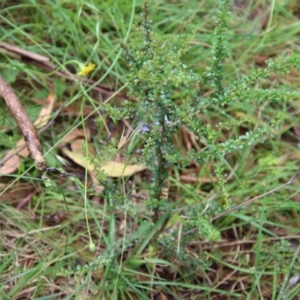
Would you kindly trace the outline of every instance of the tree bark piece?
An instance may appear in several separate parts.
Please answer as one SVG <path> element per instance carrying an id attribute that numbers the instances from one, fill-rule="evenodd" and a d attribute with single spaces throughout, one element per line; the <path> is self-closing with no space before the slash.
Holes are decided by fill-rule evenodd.
<path id="1" fill-rule="evenodd" d="M 6 104 L 9 108 L 17 123 L 20 129 L 25 141 L 31 156 L 35 163 L 37 169 L 41 170 L 45 170 L 47 166 L 45 160 L 43 156 L 43 151 L 38 138 L 37 134 L 33 125 L 28 115 L 17 96 L 9 84 L 6 83 L 4 79 L 0 76 L 0 95 L 4 100 Z"/>

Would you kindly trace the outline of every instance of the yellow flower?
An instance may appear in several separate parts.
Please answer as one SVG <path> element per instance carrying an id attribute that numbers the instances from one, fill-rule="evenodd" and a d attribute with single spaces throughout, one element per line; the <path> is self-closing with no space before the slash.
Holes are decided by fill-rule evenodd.
<path id="1" fill-rule="evenodd" d="M 90 62 L 87 66 L 82 65 L 81 69 L 78 73 L 79 76 L 85 76 L 87 75 L 95 69 L 96 65 Z"/>

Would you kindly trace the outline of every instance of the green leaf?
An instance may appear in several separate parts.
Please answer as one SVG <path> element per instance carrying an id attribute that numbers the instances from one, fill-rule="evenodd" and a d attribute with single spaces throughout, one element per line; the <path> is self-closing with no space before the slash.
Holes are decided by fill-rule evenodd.
<path id="1" fill-rule="evenodd" d="M 20 71 L 19 69 L 13 68 L 7 68 L 3 70 L 1 74 L 4 79 L 7 83 L 11 83 L 15 82 L 18 75 Z"/>

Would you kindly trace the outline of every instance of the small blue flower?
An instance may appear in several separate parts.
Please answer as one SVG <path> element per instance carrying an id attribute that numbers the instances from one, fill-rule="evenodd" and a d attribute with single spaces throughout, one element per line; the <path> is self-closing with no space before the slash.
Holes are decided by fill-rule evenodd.
<path id="1" fill-rule="evenodd" d="M 150 132 L 150 129 L 148 125 L 144 123 L 142 123 L 139 125 L 138 132 L 144 134 Z"/>

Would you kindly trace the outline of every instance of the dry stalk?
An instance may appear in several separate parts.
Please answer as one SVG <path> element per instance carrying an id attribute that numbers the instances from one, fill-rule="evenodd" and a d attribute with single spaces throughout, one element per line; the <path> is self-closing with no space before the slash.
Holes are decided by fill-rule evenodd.
<path id="1" fill-rule="evenodd" d="M 43 151 L 34 127 L 28 115 L 17 96 L 9 84 L 6 83 L 4 79 L 0 76 L 0 97 L 2 97 L 9 108 L 17 123 L 20 129 L 25 141 L 31 156 L 36 165 L 36 168 L 40 170 L 45 170 L 47 166 L 43 155 Z"/>
<path id="2" fill-rule="evenodd" d="M 299 174 L 300 168 L 297 169 L 297 170 L 291 178 L 285 183 L 267 192 L 255 197 L 245 201 L 237 205 L 236 205 L 229 209 L 213 217 L 212 217 L 210 221 L 212 222 L 220 218 L 249 204 L 255 201 L 273 193 L 287 186 L 292 184 L 297 175 Z M 197 231 L 197 228 L 192 228 L 194 229 L 189 230 L 182 234 L 182 236 L 185 236 L 193 233 Z"/>

